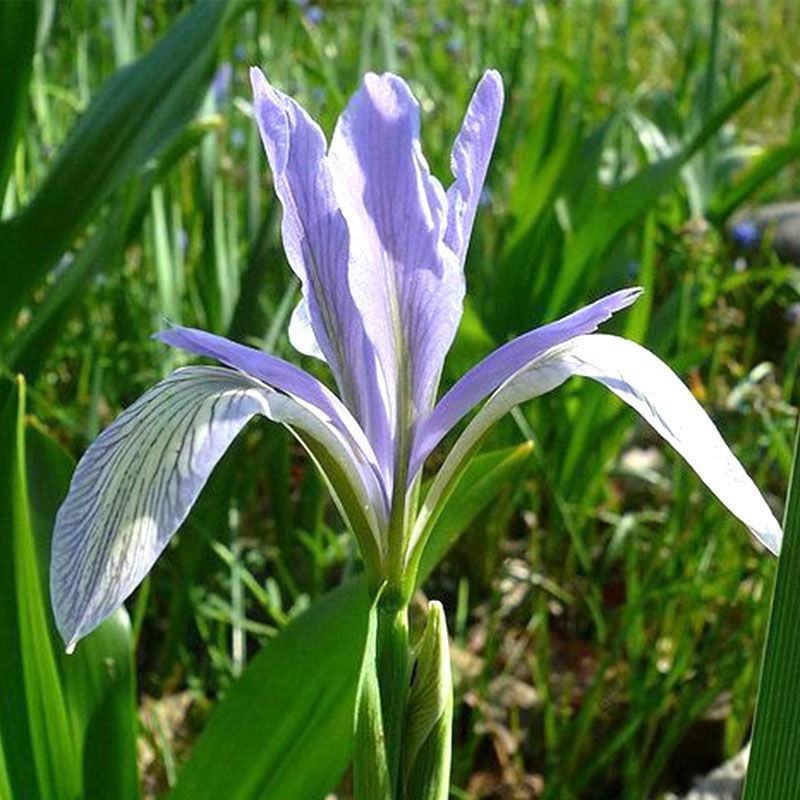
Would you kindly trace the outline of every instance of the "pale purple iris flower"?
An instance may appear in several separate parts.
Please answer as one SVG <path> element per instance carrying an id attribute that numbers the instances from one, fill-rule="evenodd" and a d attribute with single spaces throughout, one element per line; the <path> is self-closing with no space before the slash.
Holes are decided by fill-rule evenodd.
<path id="1" fill-rule="evenodd" d="M 486 71 L 473 95 L 451 153 L 452 180 L 447 191 L 430 171 L 420 145 L 420 108 L 405 81 L 393 74 L 368 74 L 340 117 L 330 142 L 298 103 L 272 86 L 258 69 L 252 69 L 254 110 L 283 212 L 282 237 L 289 264 L 302 284 L 302 297 L 288 328 L 295 349 L 327 362 L 338 392 L 289 362 L 206 332 L 176 326 L 157 335 L 163 342 L 225 365 L 179 368 L 128 409 L 91 445 L 77 468 L 67 497 L 58 514 L 52 548 L 51 591 L 57 624 L 69 648 L 111 614 L 138 585 L 186 517 L 216 463 L 245 424 L 257 413 L 286 426 L 304 445 L 323 474 L 344 519 L 357 538 L 367 572 L 374 579 L 407 589 L 435 519 L 489 426 L 516 405 L 556 387 L 574 374 L 600 381 L 641 414 L 688 462 L 716 495 L 771 552 L 778 552 L 782 531 L 761 495 L 684 384 L 651 352 L 622 338 L 595 333 L 598 325 L 634 302 L 640 290 L 626 288 L 505 344 L 465 374 L 436 402 L 442 366 L 460 321 L 465 290 L 464 261 L 501 117 L 503 86 L 497 71 Z M 458 423 L 480 405 L 420 500 L 420 473 L 429 454 Z"/>

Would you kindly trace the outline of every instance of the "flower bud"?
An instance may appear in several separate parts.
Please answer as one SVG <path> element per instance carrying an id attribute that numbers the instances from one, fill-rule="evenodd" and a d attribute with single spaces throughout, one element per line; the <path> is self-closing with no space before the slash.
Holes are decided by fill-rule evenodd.
<path id="1" fill-rule="evenodd" d="M 408 706 L 403 757 L 403 797 L 407 800 L 448 800 L 451 757 L 451 734 L 453 707 L 453 694 L 446 623 L 444 612 L 440 602 L 430 602 L 427 623 L 417 650 Z"/>

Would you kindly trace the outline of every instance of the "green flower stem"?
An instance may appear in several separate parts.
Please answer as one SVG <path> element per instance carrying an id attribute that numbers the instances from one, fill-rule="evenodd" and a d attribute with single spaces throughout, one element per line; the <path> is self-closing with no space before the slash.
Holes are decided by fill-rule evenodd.
<path id="1" fill-rule="evenodd" d="M 409 648 L 408 609 L 405 603 L 399 606 L 391 601 L 397 597 L 388 592 L 382 599 L 378 608 L 377 671 L 380 691 L 387 760 L 392 788 L 399 785 L 399 770 L 409 686 L 411 661 Z M 393 795 L 397 797 L 396 787 Z"/>

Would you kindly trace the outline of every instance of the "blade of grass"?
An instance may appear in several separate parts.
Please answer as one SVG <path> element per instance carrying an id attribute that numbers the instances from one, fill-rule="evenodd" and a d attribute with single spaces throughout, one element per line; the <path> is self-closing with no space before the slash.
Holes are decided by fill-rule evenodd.
<path id="1" fill-rule="evenodd" d="M 545 317 L 551 318 L 556 316 L 584 290 L 587 271 L 618 239 L 627 228 L 642 217 L 675 182 L 681 169 L 740 108 L 767 84 L 770 78 L 768 74 L 755 80 L 731 97 L 709 116 L 699 132 L 675 155 L 645 167 L 632 178 L 610 192 L 604 203 L 600 204 L 587 222 L 568 240 L 565 248 L 563 268 L 555 285 L 551 290 Z"/>
<path id="2" fill-rule="evenodd" d="M 72 131 L 55 164 L 35 197 L 17 216 L 0 224 L 0 273 L 5 288 L 0 306 L 0 329 L 7 326 L 28 295 L 43 278 L 55 259 L 65 250 L 107 197 L 171 141 L 194 113 L 206 87 L 215 56 L 217 43 L 232 4 L 205 0 L 183 15 L 148 54 L 111 76 Z"/>
<path id="3" fill-rule="evenodd" d="M 716 224 L 722 224 L 767 181 L 786 166 L 800 157 L 800 131 L 785 144 L 771 149 L 758 158 L 733 187 L 727 187 L 712 199 L 707 217 Z"/>
<path id="4" fill-rule="evenodd" d="M 2 204 L 8 178 L 12 168 L 17 141 L 23 125 L 28 98 L 28 86 L 32 68 L 32 61 L 36 40 L 39 4 L 28 0 L 7 0 L 0 4 L 0 50 L 3 54 L 3 78 L 0 82 L 0 129 L 3 133 L 0 139 L 0 209 Z"/>
<path id="5" fill-rule="evenodd" d="M 800 426 L 798 426 L 784 525 L 784 538 L 778 567 L 759 688 L 750 761 L 745 783 L 744 800 L 773 800 L 800 796 L 800 726 L 796 723 L 800 716 L 800 692 L 796 681 L 800 668 L 800 537 L 800 469 L 798 462 L 800 451 Z"/>
<path id="6" fill-rule="evenodd" d="M 4 384 L 2 411 L 0 415 L 0 528 L 4 533 L 0 540 L 0 670 L 5 690 L 0 693 L 0 737 L 13 797 L 62 800 L 81 796 L 81 775 L 68 720 L 67 709 L 59 678 L 56 657 L 51 643 L 49 610 L 45 607 L 38 549 L 36 545 L 28 493 L 25 447 L 25 383 L 21 376 L 11 388 Z"/>

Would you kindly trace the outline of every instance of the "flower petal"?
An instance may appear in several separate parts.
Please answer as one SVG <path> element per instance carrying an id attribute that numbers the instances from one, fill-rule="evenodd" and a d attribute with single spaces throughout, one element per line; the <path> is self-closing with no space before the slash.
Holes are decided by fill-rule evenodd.
<path id="1" fill-rule="evenodd" d="M 289 394 L 320 410 L 330 418 L 332 424 L 347 437 L 366 462 L 377 469 L 377 460 L 364 432 L 345 406 L 327 387 L 311 375 L 298 367 L 282 359 L 205 331 L 178 326 L 156 333 L 153 337 L 171 346 L 202 356 L 212 358 L 230 367 L 238 369 L 276 389 Z"/>
<path id="2" fill-rule="evenodd" d="M 590 333 L 615 313 L 631 305 L 641 293 L 640 288 L 630 288 L 613 293 L 559 320 L 528 332 L 501 346 L 459 379 L 437 404 L 418 432 L 412 453 L 409 477 L 413 478 L 435 446 L 464 415 L 516 372 L 554 346 L 578 335 Z"/>
<path id="3" fill-rule="evenodd" d="M 711 420 L 692 394 L 669 367 L 648 350 L 623 338 L 600 334 L 577 337 L 552 349 L 504 383 L 469 424 L 451 451 L 424 501 L 423 514 L 414 535 L 414 543 L 424 538 L 426 526 L 451 488 L 454 480 L 490 426 L 516 405 L 553 389 L 573 375 L 588 377 L 603 384 L 634 409 L 681 454 L 706 485 L 733 514 L 748 527 L 755 538 L 772 553 L 779 553 L 782 536 L 781 528 L 759 491 L 724 441 Z"/>
<path id="4" fill-rule="evenodd" d="M 303 302 L 293 318 L 289 333 L 292 344 L 303 353 L 317 355 L 321 352 L 334 373 L 344 402 L 375 442 L 388 437 L 385 403 L 377 387 L 375 355 L 365 334 L 361 317 L 351 294 L 348 273 L 350 253 L 350 234 L 336 198 L 325 153 L 326 141 L 320 128 L 296 101 L 273 88 L 259 69 L 253 67 L 251 74 L 256 119 L 273 174 L 275 189 L 283 208 L 282 237 L 289 264 L 302 282 Z"/>
<path id="5" fill-rule="evenodd" d="M 294 348 L 302 354 L 326 361 L 325 355 L 320 348 L 314 332 L 308 304 L 305 298 L 301 298 L 291 315 L 288 330 L 289 339 Z"/>
<path id="6" fill-rule="evenodd" d="M 69 649 L 110 615 L 138 585 L 188 514 L 215 465 L 248 420 L 258 413 L 300 431 L 299 439 L 318 443 L 347 479 L 345 490 L 358 499 L 348 504 L 369 517 L 377 549 L 378 525 L 349 447 L 315 412 L 239 372 L 217 367 L 182 368 L 151 389 L 126 411 L 93 442 L 77 467 L 68 494 L 57 515 L 52 545 L 51 596 L 58 627 Z M 347 520 L 359 526 L 364 520 Z"/>
<path id="7" fill-rule="evenodd" d="M 475 215 L 498 131 L 504 98 L 502 79 L 496 70 L 487 70 L 476 88 L 465 115 L 461 130 L 455 141 L 451 158 L 451 167 L 455 180 L 447 192 L 448 218 L 445 242 L 457 254 L 463 267 Z"/>
<path id="8" fill-rule="evenodd" d="M 400 433 L 431 407 L 445 354 L 451 345 L 461 315 L 464 290 L 463 276 L 457 256 L 445 245 L 446 199 L 441 184 L 431 175 L 422 153 L 419 136 L 419 107 L 406 83 L 394 74 L 368 74 L 338 121 L 329 151 L 329 161 L 340 206 L 348 223 L 351 238 L 350 289 L 364 321 L 365 329 L 375 348 L 385 384 L 385 395 L 392 406 L 391 421 L 394 434 Z"/>

